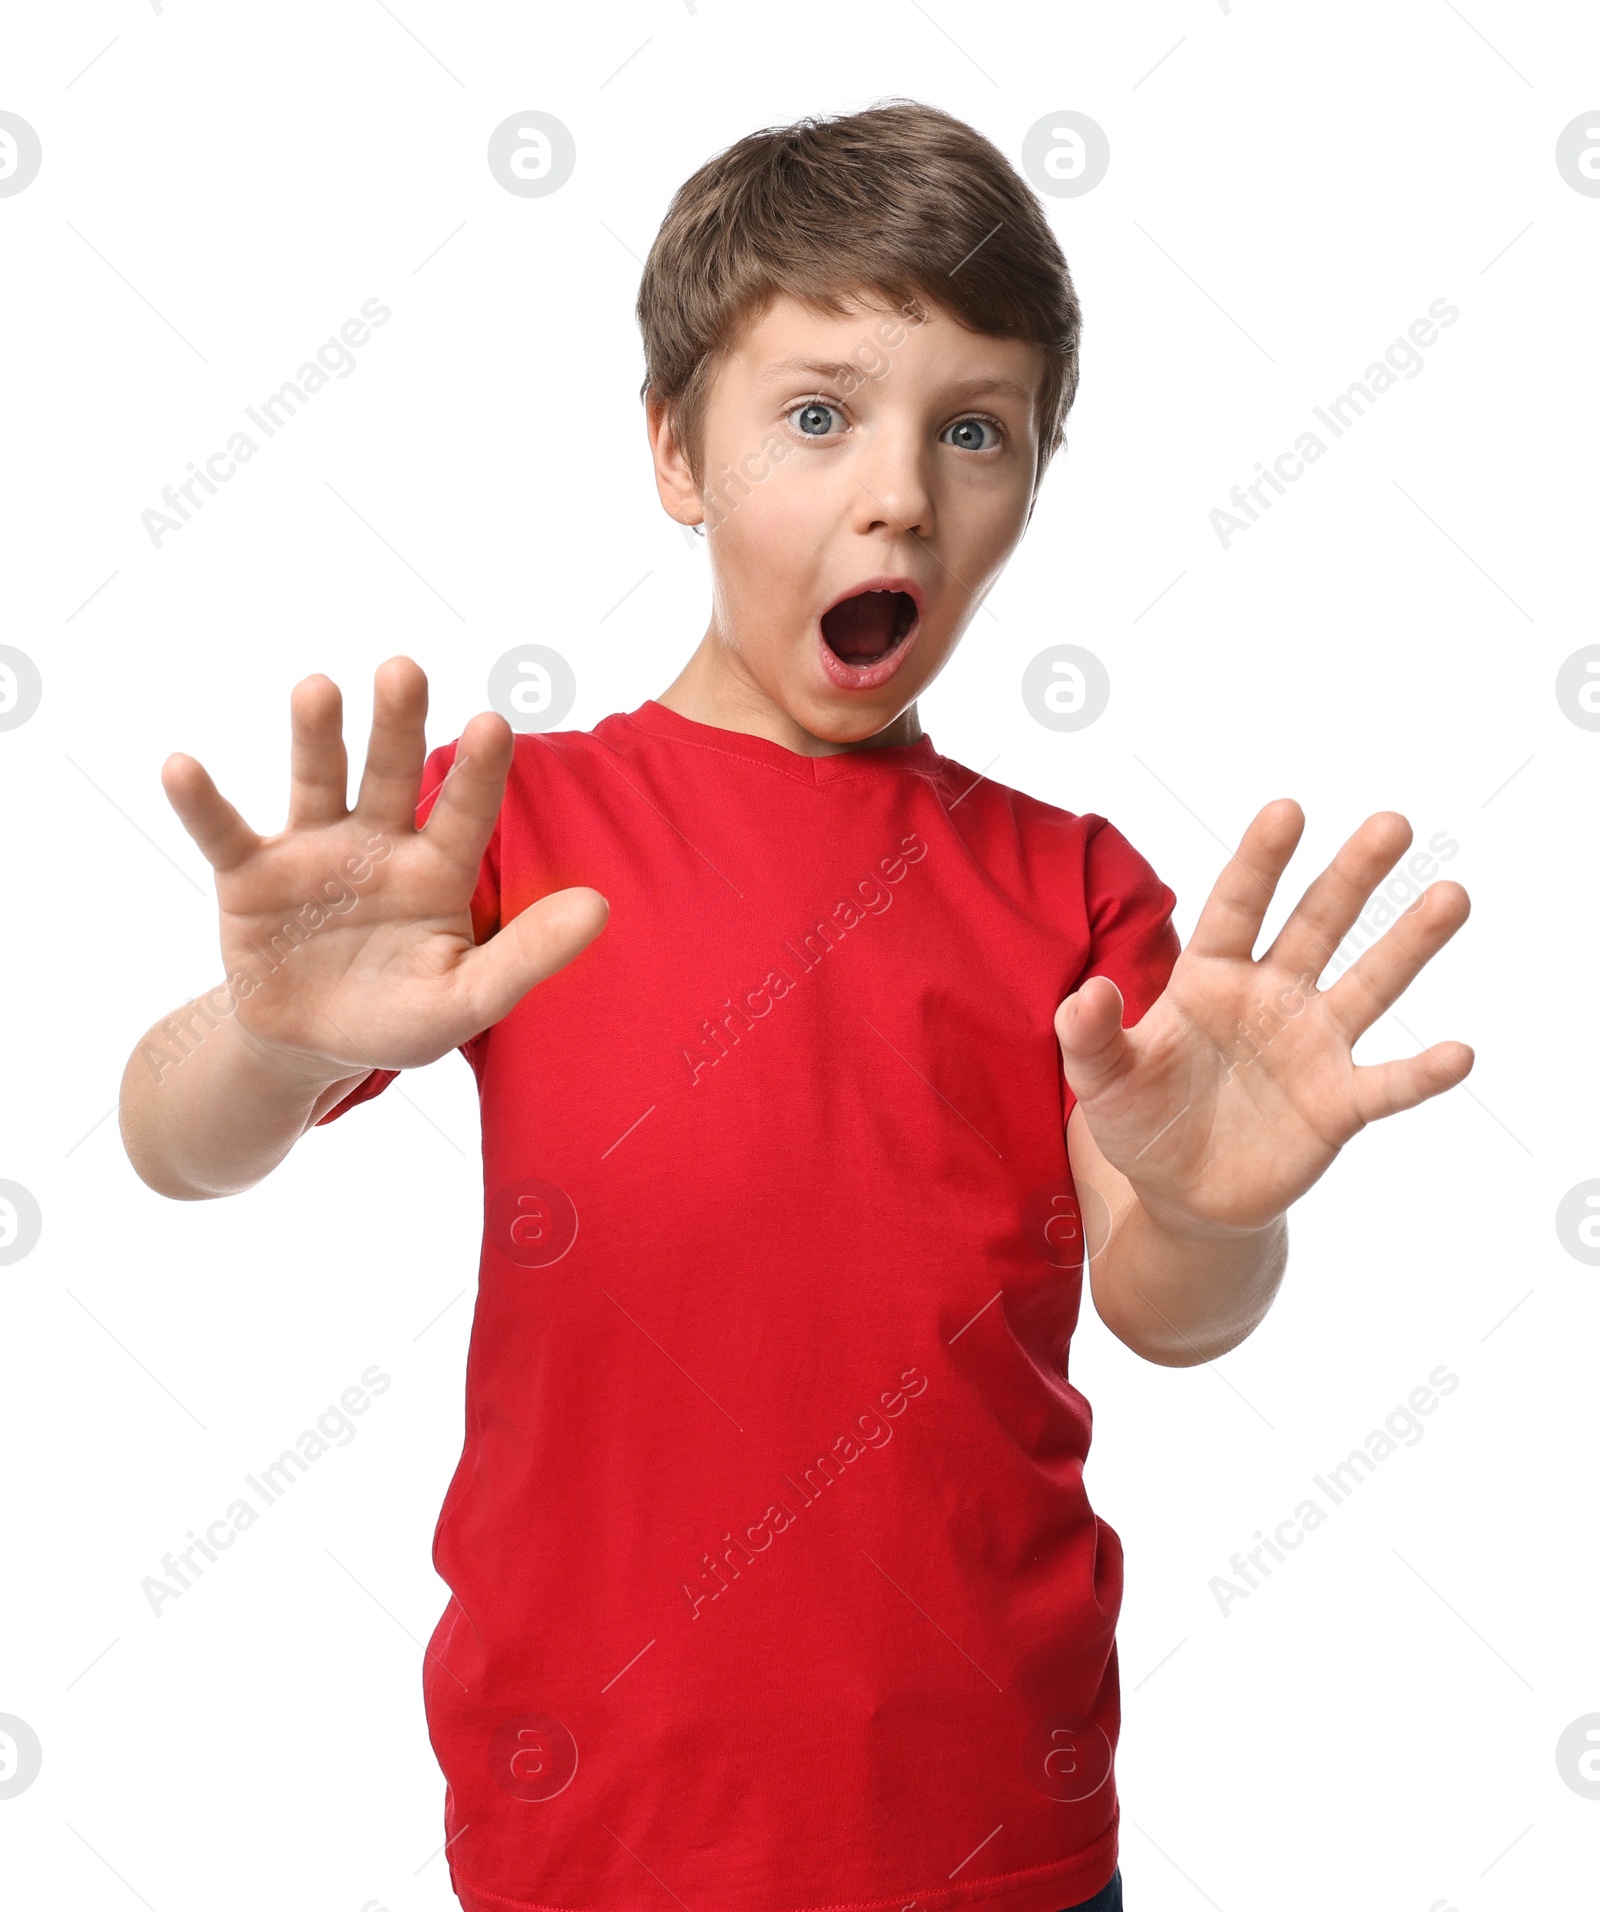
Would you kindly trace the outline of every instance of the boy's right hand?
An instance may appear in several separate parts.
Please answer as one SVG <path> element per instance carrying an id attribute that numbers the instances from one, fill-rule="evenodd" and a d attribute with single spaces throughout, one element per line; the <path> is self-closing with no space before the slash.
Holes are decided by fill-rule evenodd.
<path id="1" fill-rule="evenodd" d="M 469 906 L 502 799 L 514 745 L 507 721 L 486 711 L 462 731 L 455 760 L 423 829 L 415 821 L 425 756 L 426 678 L 414 661 L 398 656 L 379 666 L 366 764 L 354 810 L 346 805 L 347 769 L 339 688 L 324 675 L 307 677 L 291 693 L 292 743 L 290 816 L 283 832 L 263 839 L 250 828 L 195 759 L 177 752 L 162 767 L 167 799 L 215 871 L 223 958 L 230 979 L 243 969 L 259 981 L 249 994 L 237 992 L 236 1027 L 248 1046 L 294 1079 L 327 1084 L 376 1068 L 403 1069 L 431 1062 L 503 1018 L 528 990 L 574 958 L 603 928 L 610 906 L 594 889 L 578 887 L 551 893 L 522 912 L 476 948 Z M 319 904 L 325 921 L 292 939 L 283 928 L 309 903 Z M 269 975 L 261 950 L 278 964 Z"/>

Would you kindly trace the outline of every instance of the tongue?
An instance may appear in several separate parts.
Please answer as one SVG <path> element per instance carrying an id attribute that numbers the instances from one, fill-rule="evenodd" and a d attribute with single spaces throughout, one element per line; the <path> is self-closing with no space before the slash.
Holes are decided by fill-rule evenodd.
<path id="1" fill-rule="evenodd" d="M 827 613 L 821 622 L 824 636 L 835 653 L 848 661 L 856 662 L 872 659 L 891 648 L 895 640 L 895 625 L 898 597 L 894 592 L 864 592 L 847 599 Z"/>

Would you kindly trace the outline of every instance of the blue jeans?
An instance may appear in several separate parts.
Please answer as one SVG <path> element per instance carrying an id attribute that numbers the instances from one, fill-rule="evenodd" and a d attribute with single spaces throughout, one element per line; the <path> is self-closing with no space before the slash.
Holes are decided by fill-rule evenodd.
<path id="1" fill-rule="evenodd" d="M 1119 1868 L 1107 1886 L 1089 1900 L 1067 1910 L 1067 1912 L 1124 1912 Z"/>

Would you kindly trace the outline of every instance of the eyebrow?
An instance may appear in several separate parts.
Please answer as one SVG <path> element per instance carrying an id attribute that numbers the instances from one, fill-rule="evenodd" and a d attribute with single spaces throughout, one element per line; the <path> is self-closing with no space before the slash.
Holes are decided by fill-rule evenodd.
<path id="1" fill-rule="evenodd" d="M 795 374 L 809 374 L 829 383 L 868 382 L 875 376 L 863 364 L 801 357 L 773 361 L 764 368 L 761 377 L 773 380 Z M 1018 380 L 1001 376 L 979 376 L 956 382 L 940 390 L 941 398 L 958 401 L 989 396 L 1010 396 L 1027 405 L 1033 404 L 1038 394 Z"/>
<path id="2" fill-rule="evenodd" d="M 829 361 L 820 359 L 790 358 L 771 362 L 764 369 L 763 376 L 774 377 L 799 373 L 814 374 L 819 378 L 833 382 L 844 382 L 849 379 L 870 376 L 864 366 L 846 361 Z"/>

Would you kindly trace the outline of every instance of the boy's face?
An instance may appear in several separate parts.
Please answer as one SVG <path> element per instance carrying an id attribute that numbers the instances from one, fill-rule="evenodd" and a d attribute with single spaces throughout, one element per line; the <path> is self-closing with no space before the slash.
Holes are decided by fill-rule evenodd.
<path id="1" fill-rule="evenodd" d="M 1032 344 L 973 333 L 935 306 L 913 306 L 908 314 L 874 301 L 837 315 L 783 296 L 745 327 L 719 366 L 702 416 L 700 486 L 662 408 L 651 406 L 651 428 L 661 500 L 678 521 L 706 525 L 713 580 L 712 620 L 698 654 L 668 696 L 679 708 L 727 727 L 759 728 L 794 747 L 915 737 L 914 717 L 897 722 L 943 665 L 1022 534 L 1032 499 L 1037 449 L 1036 404 L 1044 372 L 1043 353 Z"/>

